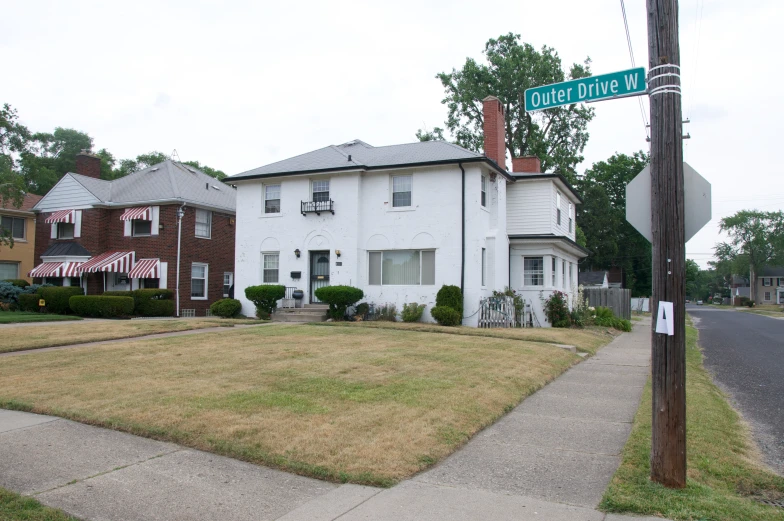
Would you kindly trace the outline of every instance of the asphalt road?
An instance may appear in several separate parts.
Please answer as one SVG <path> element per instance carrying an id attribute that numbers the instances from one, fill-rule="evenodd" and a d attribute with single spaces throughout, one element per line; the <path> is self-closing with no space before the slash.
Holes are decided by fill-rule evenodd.
<path id="1" fill-rule="evenodd" d="M 779 474 L 784 475 L 784 320 L 737 311 L 704 306 L 687 305 L 687 312 L 693 317 L 700 332 L 700 344 L 704 351 L 706 368 L 712 373 L 717 384 L 730 395 L 736 407 L 751 425 L 754 436 L 768 463 Z"/>

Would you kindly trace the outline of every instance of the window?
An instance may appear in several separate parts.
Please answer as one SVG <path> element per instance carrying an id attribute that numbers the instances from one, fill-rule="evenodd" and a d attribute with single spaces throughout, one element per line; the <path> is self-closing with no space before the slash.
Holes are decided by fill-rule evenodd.
<path id="1" fill-rule="evenodd" d="M 280 201 L 281 189 L 281 185 L 277 184 L 278 185 L 264 185 L 264 213 L 268 214 L 275 213 L 280 213 L 281 209 Z"/>
<path id="2" fill-rule="evenodd" d="M 195 213 L 195 236 L 201 238 L 211 238 L 211 211 L 197 209 Z"/>
<path id="3" fill-rule="evenodd" d="M 312 181 L 312 202 L 328 202 L 330 198 L 329 188 L 330 184 L 329 180 L 321 180 L 317 181 Z"/>
<path id="4" fill-rule="evenodd" d="M 481 206 L 486 207 L 486 202 L 487 182 L 487 178 L 484 174 L 481 177 Z"/>
<path id="5" fill-rule="evenodd" d="M 139 236 L 151 236 L 151 221 L 145 220 L 132 220 L 132 236 L 138 237 Z"/>
<path id="6" fill-rule="evenodd" d="M 552 258 L 551 280 L 551 286 L 555 288 L 556 282 L 556 259 L 557 259 L 554 255 Z"/>
<path id="7" fill-rule="evenodd" d="M 482 248 L 481 253 L 481 284 L 482 286 L 486 286 L 486 248 Z"/>
<path id="8" fill-rule="evenodd" d="M 543 286 L 544 275 L 543 274 L 543 257 L 526 257 L 524 260 L 524 280 L 523 282 L 524 286 Z"/>
<path id="9" fill-rule="evenodd" d="M 770 291 L 766 291 L 764 294 L 764 300 L 766 301 L 770 301 L 771 299 L 771 293 Z"/>
<path id="10" fill-rule="evenodd" d="M 0 223 L 0 228 L 15 239 L 25 240 L 25 219 L 7 216 L 2 216 Z"/>
<path id="11" fill-rule="evenodd" d="M 772 286 L 772 279 L 770 278 L 764 278 L 763 277 L 762 282 L 763 287 L 767 287 Z"/>
<path id="12" fill-rule="evenodd" d="M 233 272 L 225 272 L 223 282 L 223 297 L 226 298 L 230 296 L 231 287 L 233 286 Z"/>
<path id="13" fill-rule="evenodd" d="M 435 285 L 435 250 L 392 250 L 388 251 L 369 252 L 369 285 Z"/>
<path id="14" fill-rule="evenodd" d="M 207 299 L 208 264 L 200 263 L 192 263 L 191 286 L 191 299 Z"/>
<path id="15" fill-rule="evenodd" d="M 393 207 L 408 207 L 412 205 L 412 175 L 405 175 L 403 176 L 393 176 L 392 179 L 393 201 Z"/>
<path id="16" fill-rule="evenodd" d="M 15 279 L 19 278 L 19 263 L 15 262 L 0 262 L 0 280 Z"/>
<path id="17" fill-rule="evenodd" d="M 557 225 L 561 225 L 561 196 L 560 192 L 556 192 L 556 209 L 557 221 Z"/>
<path id="18" fill-rule="evenodd" d="M 777 279 L 777 286 L 781 286 L 784 285 L 784 278 L 781 278 L 781 277 Z"/>
<path id="19" fill-rule="evenodd" d="M 57 223 L 57 239 L 74 239 L 74 223 Z"/>
<path id="20" fill-rule="evenodd" d="M 278 283 L 279 279 L 279 253 L 262 253 L 262 263 L 263 267 L 262 280 L 263 283 Z"/>
<path id="21" fill-rule="evenodd" d="M 160 279 L 156 278 L 145 278 L 140 280 L 140 289 L 158 289 L 160 284 Z"/>
<path id="22" fill-rule="evenodd" d="M 573 218 L 573 206 L 571 202 L 569 202 L 568 209 L 569 209 L 569 213 L 568 232 L 570 233 L 572 232 Z"/>

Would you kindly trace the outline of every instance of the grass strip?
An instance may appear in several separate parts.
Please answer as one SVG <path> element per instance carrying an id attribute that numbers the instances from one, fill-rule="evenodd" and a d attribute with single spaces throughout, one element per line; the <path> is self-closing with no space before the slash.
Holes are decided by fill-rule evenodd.
<path id="1" fill-rule="evenodd" d="M 364 322 L 319 322 L 308 324 L 309 326 L 324 327 L 344 327 L 348 328 L 381 329 L 416 332 L 438 333 L 465 336 L 484 337 L 552 344 L 563 344 L 575 346 L 578 351 L 588 353 L 592 355 L 599 349 L 614 339 L 620 332 L 615 330 L 601 327 L 590 327 L 579 329 L 541 328 L 477 328 L 461 326 L 455 327 L 448 327 L 435 324 L 417 322 L 413 323 L 381 321 Z"/>
<path id="2" fill-rule="evenodd" d="M 0 519 L 4 521 L 79 521 L 75 518 L 70 516 L 59 510 L 44 506 L 36 500 L 31 498 L 22 496 L 13 492 L 0 488 Z"/>
<path id="3" fill-rule="evenodd" d="M 77 316 L 50 314 L 37 313 L 16 311 L 17 312 L 5 311 L 0 311 L 0 324 L 20 323 L 39 322 L 70 321 L 75 321 L 82 320 L 82 318 Z"/>
<path id="4" fill-rule="evenodd" d="M 651 417 L 651 388 L 650 379 L 646 386 L 630 437 L 623 451 L 621 464 L 603 498 L 599 508 L 609 512 L 624 512 L 661 516 L 675 520 L 748 521 L 765 521 L 784 520 L 784 509 L 761 504 L 754 499 L 777 500 L 784 497 L 784 478 L 777 476 L 758 463 L 759 459 L 747 428 L 703 366 L 701 352 L 697 345 L 698 333 L 694 327 L 687 326 L 686 351 L 687 373 L 686 392 L 687 402 L 687 486 L 681 490 L 669 489 L 650 481 Z"/>

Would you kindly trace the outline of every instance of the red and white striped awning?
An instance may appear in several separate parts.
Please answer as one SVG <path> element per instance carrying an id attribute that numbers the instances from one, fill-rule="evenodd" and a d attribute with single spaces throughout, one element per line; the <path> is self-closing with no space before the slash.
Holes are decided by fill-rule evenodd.
<path id="1" fill-rule="evenodd" d="M 80 267 L 81 273 L 104 272 L 113 272 L 126 273 L 132 270 L 134 251 L 113 251 L 101 254 L 83 263 Z"/>
<path id="2" fill-rule="evenodd" d="M 45 223 L 49 224 L 54 223 L 75 223 L 75 210 L 69 209 L 55 212 L 47 218 L 45 219 Z"/>
<path id="3" fill-rule="evenodd" d="M 81 275 L 81 267 L 84 262 L 69 262 L 65 264 L 63 271 L 63 277 L 77 277 Z"/>
<path id="4" fill-rule="evenodd" d="M 128 278 L 160 278 L 160 260 L 157 258 L 152 258 L 150 259 L 142 259 L 138 260 L 132 270 L 128 274 Z"/>
<path id="5" fill-rule="evenodd" d="M 148 207 L 141 207 L 127 208 L 124 213 L 119 218 L 124 221 L 137 220 L 152 220 L 152 212 L 151 207 L 147 206 Z"/>
<path id="6" fill-rule="evenodd" d="M 44 262 L 36 267 L 28 273 L 28 277 L 62 277 L 62 270 L 64 263 L 62 262 Z"/>

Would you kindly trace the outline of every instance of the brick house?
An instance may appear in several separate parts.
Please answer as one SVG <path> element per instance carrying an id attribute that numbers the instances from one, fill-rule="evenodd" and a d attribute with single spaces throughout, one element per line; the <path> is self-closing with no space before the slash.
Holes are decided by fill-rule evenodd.
<path id="1" fill-rule="evenodd" d="M 233 188 L 189 166 L 169 160 L 113 181 L 100 180 L 100 158 L 84 152 L 76 156 L 77 173 L 67 173 L 32 209 L 38 216 L 36 223 L 35 268 L 28 273 L 35 281 L 67 286 L 82 286 L 87 294 L 100 294 L 105 291 L 130 290 L 142 288 L 168 288 L 174 290 L 178 316 L 204 316 L 211 303 L 226 296 L 233 290 L 236 194 Z"/>

